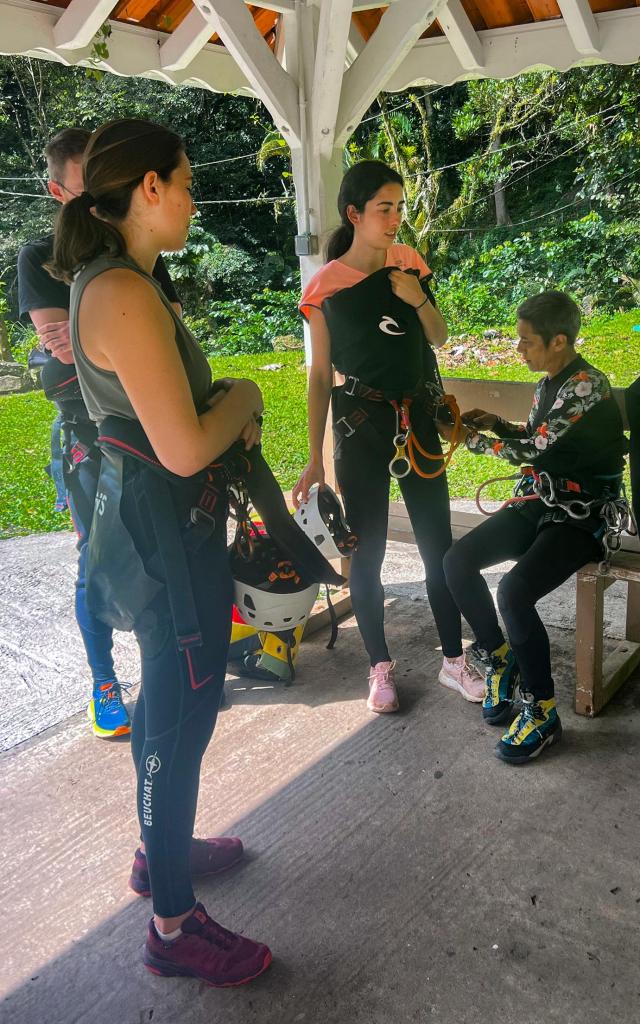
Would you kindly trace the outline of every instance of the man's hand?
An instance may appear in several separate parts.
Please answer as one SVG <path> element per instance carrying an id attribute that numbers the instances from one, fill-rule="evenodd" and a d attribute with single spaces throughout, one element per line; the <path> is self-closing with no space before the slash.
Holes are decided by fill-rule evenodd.
<path id="1" fill-rule="evenodd" d="M 70 337 L 68 320 L 62 320 L 57 322 L 49 323 L 42 325 L 38 331 L 38 337 L 43 348 L 47 349 L 51 354 L 61 362 L 65 364 L 72 364 L 74 360 L 73 355 Z"/>
<path id="2" fill-rule="evenodd" d="M 496 414 L 492 414 L 478 408 L 475 408 L 462 414 L 462 419 L 463 423 L 477 430 L 489 430 L 493 431 L 499 418 Z"/>
<path id="3" fill-rule="evenodd" d="M 442 421 L 436 420 L 436 427 L 441 437 L 451 443 L 454 439 L 454 431 L 456 442 L 463 443 L 467 437 L 471 435 L 474 431 L 461 424 L 456 432 L 454 424 L 450 424 Z"/>

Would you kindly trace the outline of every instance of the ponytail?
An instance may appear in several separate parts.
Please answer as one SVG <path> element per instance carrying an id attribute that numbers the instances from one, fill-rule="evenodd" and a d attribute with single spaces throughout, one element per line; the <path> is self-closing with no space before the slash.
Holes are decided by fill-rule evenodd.
<path id="1" fill-rule="evenodd" d="M 326 263 L 337 259 L 349 250 L 353 241 L 354 235 L 354 226 L 350 221 L 346 220 L 336 229 L 331 234 L 326 244 L 325 253 Z"/>
<path id="2" fill-rule="evenodd" d="M 81 196 L 74 198 L 61 207 L 56 218 L 53 257 L 47 268 L 56 277 L 70 285 L 75 274 L 80 268 L 101 255 L 120 257 L 126 252 L 126 243 L 121 233 L 113 224 L 91 212 L 92 208 L 99 209 L 99 203 L 89 192 L 83 192 Z"/>

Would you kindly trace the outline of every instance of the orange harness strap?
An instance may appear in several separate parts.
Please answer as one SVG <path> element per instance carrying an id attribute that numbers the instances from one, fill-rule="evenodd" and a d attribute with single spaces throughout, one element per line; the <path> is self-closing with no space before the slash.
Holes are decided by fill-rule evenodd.
<path id="1" fill-rule="evenodd" d="M 400 407 L 396 402 L 392 403 L 402 418 L 402 427 L 408 431 L 407 444 L 407 453 L 411 467 L 420 478 L 427 479 L 433 479 L 445 473 L 455 452 L 461 443 L 460 433 L 462 424 L 460 411 L 455 396 L 448 394 L 444 394 L 443 403 L 449 408 L 454 420 L 452 437 L 448 450 L 441 454 L 432 454 L 424 449 L 411 429 L 409 414 L 410 399 L 404 401 Z M 433 472 L 425 472 L 419 466 L 416 452 L 424 458 L 443 463 L 440 467 Z"/>

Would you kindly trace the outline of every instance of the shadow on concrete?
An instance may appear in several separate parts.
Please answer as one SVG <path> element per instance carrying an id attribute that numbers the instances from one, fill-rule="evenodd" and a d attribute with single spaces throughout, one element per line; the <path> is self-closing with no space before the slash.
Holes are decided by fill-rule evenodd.
<path id="1" fill-rule="evenodd" d="M 482 725 L 477 708 L 456 699 L 416 666 L 416 648 L 405 641 L 405 654 L 415 665 L 403 678 L 403 714 L 371 719 L 352 696 L 362 681 L 335 668 L 323 680 L 334 699 L 298 704 L 294 688 L 285 691 L 287 707 L 236 707 L 222 719 L 221 738 L 206 754 L 200 797 L 205 827 L 226 816 L 228 833 L 241 834 L 252 856 L 238 872 L 198 887 L 198 895 L 221 922 L 270 943 L 275 961 L 265 977 L 241 989 L 215 991 L 192 981 L 156 978 L 143 969 L 140 958 L 149 905 L 122 892 L 130 857 L 132 781 L 125 778 L 120 752 L 112 749 L 98 761 L 85 733 L 72 734 L 65 752 L 43 742 L 8 763 L 9 787 L 22 794 L 21 837 L 9 862 L 10 905 L 21 913 L 6 917 L 2 958 L 12 985 L 2 1009 L 10 1024 L 203 1024 L 207 1022 L 278 1024 L 410 1024 L 537 1024 L 542 1019 L 560 1024 L 634 1024 L 640 1017 L 640 958 L 637 785 L 640 756 L 637 745 L 640 696 L 629 683 L 600 718 L 588 722 L 570 712 L 571 650 L 560 630 L 553 633 L 566 742 L 556 752 L 523 769 L 501 765 L 491 754 L 499 733 Z M 390 636 L 404 635 L 413 606 L 401 600 L 389 611 Z M 309 646 L 314 682 L 324 651 L 314 637 Z M 345 644 L 335 664 L 354 656 L 353 646 Z M 82 778 L 73 802 L 68 785 Z"/>

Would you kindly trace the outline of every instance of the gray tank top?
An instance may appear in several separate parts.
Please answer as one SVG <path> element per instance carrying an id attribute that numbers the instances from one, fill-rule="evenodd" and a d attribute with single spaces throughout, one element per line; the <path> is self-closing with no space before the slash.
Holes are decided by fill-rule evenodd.
<path id="1" fill-rule="evenodd" d="M 107 270 L 117 268 L 133 270 L 148 281 L 155 290 L 174 321 L 176 342 L 187 376 L 196 409 L 200 408 L 208 396 L 212 380 L 210 367 L 205 356 L 194 337 L 178 316 L 156 280 L 144 271 L 132 260 L 126 257 L 117 258 L 102 256 L 88 264 L 76 277 L 71 287 L 70 310 L 70 330 L 73 353 L 81 391 L 91 419 L 99 425 L 108 416 L 113 415 L 128 419 L 137 420 L 137 416 L 125 391 L 116 373 L 102 369 L 94 364 L 84 352 L 78 330 L 78 312 L 84 290 L 90 281 Z"/>

